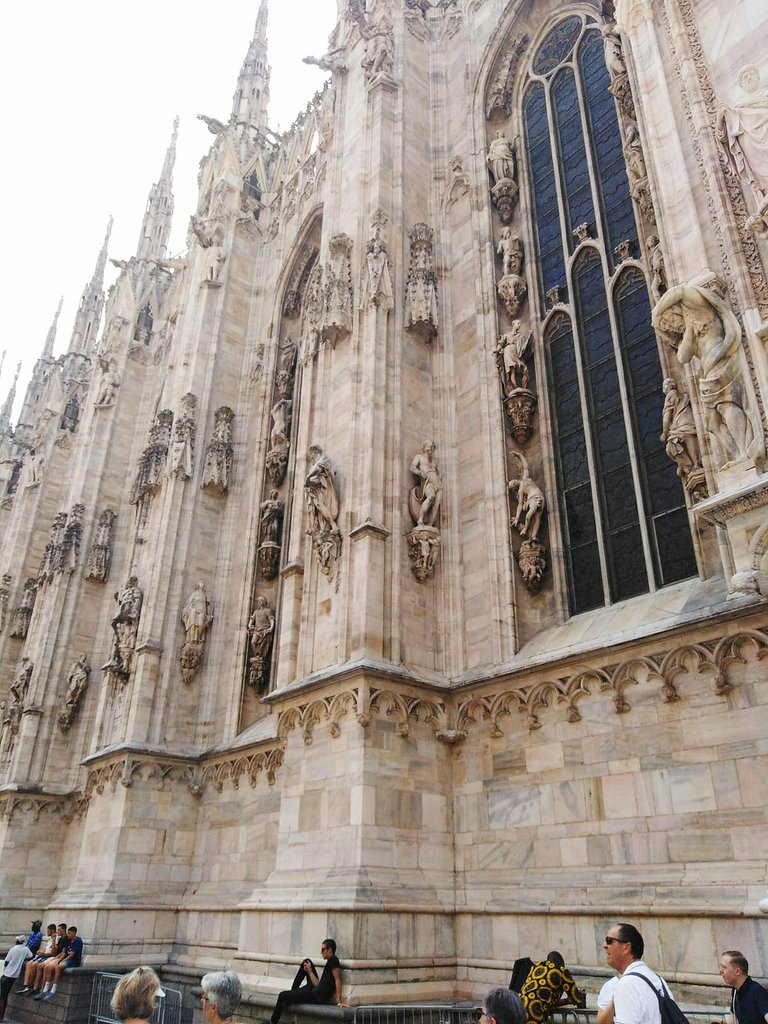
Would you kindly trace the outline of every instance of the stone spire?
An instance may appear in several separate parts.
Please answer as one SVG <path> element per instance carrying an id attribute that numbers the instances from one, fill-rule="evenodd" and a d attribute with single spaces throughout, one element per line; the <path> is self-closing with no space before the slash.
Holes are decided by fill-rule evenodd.
<path id="1" fill-rule="evenodd" d="M 268 17 L 268 0 L 261 0 L 253 36 L 239 75 L 237 86 L 233 99 L 231 122 L 233 125 L 253 127 L 263 132 L 267 127 L 267 109 L 269 97 L 269 87 L 270 69 L 268 65 L 267 27 Z"/>
<path id="2" fill-rule="evenodd" d="M 60 315 L 63 303 L 63 295 L 59 302 L 58 307 L 48 332 L 45 344 L 39 360 L 48 360 L 52 358 L 54 345 L 57 331 L 58 320 Z"/>
<path id="3" fill-rule="evenodd" d="M 12 410 L 16 395 L 17 384 L 21 367 L 21 361 L 18 361 L 14 379 L 7 396 L 0 410 L 0 433 L 7 434 L 10 429 L 11 425 Z M 2 352 L 3 363 L 4 363 L 6 352 Z"/>
<path id="4" fill-rule="evenodd" d="M 96 341 L 104 304 L 104 295 L 103 286 L 109 241 L 114 219 L 110 216 L 102 247 L 99 253 L 93 275 L 89 283 L 84 288 L 76 316 L 68 351 L 82 351 L 87 353 L 92 350 Z"/>
<path id="5" fill-rule="evenodd" d="M 138 259 L 145 260 L 164 257 L 171 227 L 174 204 L 172 189 L 172 177 L 175 160 L 179 121 L 178 116 L 174 122 L 171 142 L 167 151 L 160 179 L 151 188 L 145 213 L 137 253 Z"/>

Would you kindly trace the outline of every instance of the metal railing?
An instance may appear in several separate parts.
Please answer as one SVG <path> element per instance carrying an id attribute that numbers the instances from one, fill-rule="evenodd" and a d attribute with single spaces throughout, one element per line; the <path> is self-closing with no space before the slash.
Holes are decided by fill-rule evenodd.
<path id="1" fill-rule="evenodd" d="M 95 974 L 90 1005 L 88 1024 L 118 1024 L 110 1005 L 116 987 L 123 974 L 100 972 Z M 181 1024 L 182 993 L 178 990 L 169 988 L 163 983 L 164 997 L 158 999 L 158 1005 L 150 1020 L 150 1024 Z"/>
<path id="2" fill-rule="evenodd" d="M 475 1003 L 452 1003 L 454 1004 L 376 1005 L 362 1005 L 354 1008 L 354 1024 L 478 1024 L 479 1005 Z M 549 1018 L 550 1024 L 596 1024 L 597 1009 L 583 1009 L 562 1007 L 551 1011 Z M 683 1011 L 692 1023 L 698 1024 L 718 1020 L 723 1016 L 714 1010 L 688 1010 L 683 1007 Z"/>

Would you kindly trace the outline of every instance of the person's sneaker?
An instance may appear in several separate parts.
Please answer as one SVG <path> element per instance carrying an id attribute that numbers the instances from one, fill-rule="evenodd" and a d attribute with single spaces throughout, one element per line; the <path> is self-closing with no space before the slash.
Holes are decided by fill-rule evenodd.
<path id="1" fill-rule="evenodd" d="M 31 986 L 22 986 L 17 990 L 17 994 L 24 994 L 31 990 Z"/>
<path id="2" fill-rule="evenodd" d="M 28 996 L 34 996 L 38 994 L 41 990 L 30 986 L 24 994 Z"/>
<path id="3" fill-rule="evenodd" d="M 36 1000 L 40 1000 L 45 998 L 49 993 L 39 990 L 32 996 Z"/>
<path id="4" fill-rule="evenodd" d="M 56 996 L 57 992 L 50 991 L 42 995 L 42 1000 L 48 1002 L 52 1001 Z"/>

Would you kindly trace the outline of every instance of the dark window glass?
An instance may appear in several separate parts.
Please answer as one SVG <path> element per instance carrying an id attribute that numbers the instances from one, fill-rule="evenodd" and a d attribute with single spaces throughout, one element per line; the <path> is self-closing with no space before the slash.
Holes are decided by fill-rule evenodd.
<path id="1" fill-rule="evenodd" d="M 565 201 L 567 222 L 566 237 L 571 250 L 575 247 L 576 241 L 572 233 L 579 224 L 586 223 L 594 230 L 595 219 L 586 154 L 583 128 L 574 74 L 570 68 L 564 68 L 554 79 L 552 89 L 552 100 L 556 123 L 560 167 L 563 180 L 563 193 Z"/>
<path id="2" fill-rule="evenodd" d="M 569 56 L 580 33 L 582 24 L 581 17 L 569 17 L 560 22 L 550 31 L 537 52 L 533 65 L 534 70 L 537 74 L 545 75 Z"/>
<path id="3" fill-rule="evenodd" d="M 552 160 L 547 112 L 543 86 L 535 83 L 529 90 L 525 101 L 524 114 L 534 206 L 537 258 L 540 269 L 541 301 L 547 291 L 556 286 L 564 288 L 566 280 L 555 174 Z"/>

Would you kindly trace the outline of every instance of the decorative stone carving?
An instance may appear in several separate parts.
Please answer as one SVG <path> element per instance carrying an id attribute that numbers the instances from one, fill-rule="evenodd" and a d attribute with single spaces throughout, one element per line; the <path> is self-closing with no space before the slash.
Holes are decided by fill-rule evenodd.
<path id="1" fill-rule="evenodd" d="M 286 397 L 281 397 L 272 407 L 270 413 L 272 420 L 272 427 L 270 435 L 270 449 L 266 457 L 266 467 L 268 475 L 275 486 L 279 486 L 284 480 L 287 465 L 293 401 Z"/>
<path id="2" fill-rule="evenodd" d="M 603 27 L 605 61 L 611 77 L 611 83 L 608 90 L 615 96 L 625 120 L 635 120 L 635 109 L 620 37 L 616 29 L 615 23 L 612 22 Z"/>
<path id="3" fill-rule="evenodd" d="M 189 479 L 192 475 L 194 463 L 194 452 L 196 429 L 194 417 L 196 405 L 196 397 L 189 393 L 183 396 L 179 413 L 174 422 L 173 435 L 173 440 L 170 446 L 168 475 L 179 477 L 183 480 Z"/>
<path id="4" fill-rule="evenodd" d="M 18 734 L 22 714 L 24 710 L 33 670 L 33 662 L 25 655 L 21 660 L 21 667 L 10 687 L 10 693 L 13 699 L 5 712 L 2 722 L 3 726 L 5 753 L 9 754 L 9 749 Z"/>
<path id="5" fill-rule="evenodd" d="M 200 244 L 207 252 L 204 268 L 202 284 L 212 287 L 219 287 L 223 284 L 222 273 L 227 257 L 224 247 L 227 225 L 223 217 L 217 217 L 208 222 L 193 214 L 190 219 L 190 229 Z"/>
<path id="6" fill-rule="evenodd" d="M 233 459 L 232 424 L 234 413 L 230 407 L 223 406 L 216 410 L 213 435 L 206 452 L 202 475 L 201 487 L 223 494 L 227 493 L 230 483 Z"/>
<path id="7" fill-rule="evenodd" d="M 741 326 L 732 311 L 715 291 L 693 282 L 675 287 L 666 292 L 653 310 L 653 324 L 671 344 L 681 364 L 686 365 L 696 359 L 700 368 L 697 384 L 707 430 L 714 440 L 720 453 L 718 469 L 726 470 L 741 463 L 752 462 L 761 454 L 762 446 L 749 414 L 741 362 Z"/>
<path id="8" fill-rule="evenodd" d="M 114 360 L 100 357 L 99 362 L 102 372 L 96 397 L 94 404 L 96 408 L 105 408 L 114 404 L 117 390 L 122 382 Z"/>
<path id="9" fill-rule="evenodd" d="M 503 130 L 497 130 L 488 150 L 486 160 L 494 183 L 491 192 L 492 201 L 498 211 L 502 223 L 508 224 L 512 218 L 518 199 L 519 189 L 515 180 L 516 166 L 514 150 Z"/>
<path id="10" fill-rule="evenodd" d="M 531 336 L 530 330 L 524 330 L 520 320 L 513 320 L 510 330 L 500 337 L 495 351 L 504 395 L 504 403 L 510 422 L 510 428 L 512 435 L 519 444 L 524 445 L 533 434 L 532 418 L 537 406 L 537 398 L 529 388 L 529 371 L 523 358 L 529 347 Z"/>
<path id="11" fill-rule="evenodd" d="M 180 661 L 182 678 L 185 684 L 191 683 L 201 663 L 208 630 L 213 620 L 213 605 L 209 598 L 203 581 L 198 581 L 181 614 L 185 630 L 185 640 L 180 653 Z"/>
<path id="12" fill-rule="evenodd" d="M 496 121 L 509 118 L 512 110 L 513 85 L 516 72 L 520 59 L 526 48 L 529 40 L 527 34 L 512 38 L 507 46 L 505 55 L 495 77 L 491 88 L 486 106 L 486 115 L 489 120 Z"/>
<path id="13" fill-rule="evenodd" d="M 417 223 L 409 234 L 410 240 L 410 267 L 406 285 L 405 308 L 405 329 L 421 336 L 428 342 L 437 334 L 438 326 L 437 281 L 432 259 L 434 231 L 424 223 Z"/>
<path id="14" fill-rule="evenodd" d="M 361 36 L 365 41 L 365 54 L 361 64 L 365 72 L 366 81 L 369 87 L 383 83 L 393 85 L 392 73 L 394 62 L 394 38 L 392 26 L 383 15 L 378 21 L 367 21 L 361 11 L 355 9 L 352 13 L 358 24 Z"/>
<path id="15" fill-rule="evenodd" d="M 302 309 L 301 339 L 302 343 L 302 365 L 306 366 L 310 364 L 318 352 L 322 329 L 324 301 L 323 272 L 322 265 L 318 262 L 314 266 L 308 279 Z"/>
<path id="16" fill-rule="evenodd" d="M 37 580 L 33 578 L 27 578 L 23 586 L 22 596 L 19 604 L 14 613 L 10 633 L 11 637 L 22 639 L 26 638 L 34 607 L 37 590 Z"/>
<path id="17" fill-rule="evenodd" d="M 80 406 L 76 390 L 72 390 L 68 397 L 60 423 L 60 429 L 66 432 L 73 433 L 76 431 L 80 415 Z"/>
<path id="18" fill-rule="evenodd" d="M 100 513 L 96 533 L 89 552 L 86 568 L 85 578 L 105 583 L 109 575 L 112 549 L 112 529 L 116 514 L 112 509 L 106 508 Z"/>
<path id="19" fill-rule="evenodd" d="M 410 465 L 410 471 L 420 482 L 409 491 L 408 502 L 409 510 L 414 526 L 407 536 L 409 557 L 414 575 L 422 582 L 433 574 L 441 539 L 440 529 L 435 525 L 438 519 L 442 496 L 442 480 L 434 456 L 436 446 L 433 441 L 427 440 L 422 444 L 421 451 L 414 456 Z"/>
<path id="20" fill-rule="evenodd" d="M 103 668 L 110 671 L 112 677 L 125 684 L 131 670 L 143 600 L 143 592 L 139 586 L 137 577 L 131 574 L 124 589 L 114 595 L 119 607 L 118 614 L 110 621 L 114 636 L 110 660 Z"/>
<path id="21" fill-rule="evenodd" d="M 516 318 L 527 294 L 527 285 L 524 278 L 516 274 L 510 274 L 501 278 L 496 286 L 499 297 L 504 304 L 508 316 L 512 319 Z"/>
<path id="22" fill-rule="evenodd" d="M 381 237 L 381 229 L 388 219 L 382 210 L 377 210 L 371 219 L 371 226 L 374 236 L 367 242 L 365 265 L 363 272 L 363 282 L 361 290 L 361 305 L 363 309 L 380 308 L 386 311 L 393 307 L 393 291 L 390 274 L 390 262 L 387 244 Z"/>
<path id="23" fill-rule="evenodd" d="M 521 273 L 523 262 L 523 247 L 522 242 L 519 238 L 512 236 L 512 228 L 506 227 L 501 230 L 500 240 L 496 252 L 502 259 L 502 276 L 517 275 Z"/>
<path id="24" fill-rule="evenodd" d="M 526 458 L 520 453 L 515 451 L 511 454 L 518 459 L 521 469 L 520 476 L 509 481 L 508 487 L 511 493 L 517 495 L 517 506 L 510 520 L 510 525 L 515 528 L 523 539 L 517 558 L 523 580 L 530 593 L 538 593 L 546 566 L 544 546 L 538 540 L 542 519 L 546 506 L 544 492 L 530 477 Z"/>
<path id="25" fill-rule="evenodd" d="M 266 597 L 259 595 L 256 600 L 254 609 L 249 621 L 247 629 L 249 640 L 249 669 L 248 682 L 250 686 L 257 690 L 265 689 L 268 679 L 269 660 L 272 646 L 275 624 L 275 616 L 273 610 L 269 607 Z"/>
<path id="26" fill-rule="evenodd" d="M 663 384 L 665 398 L 662 415 L 662 432 L 660 438 L 666 445 L 667 455 L 676 463 L 677 473 L 694 502 L 706 498 L 708 494 L 691 404 L 688 396 L 680 393 L 674 378 L 666 378 Z"/>
<path id="27" fill-rule="evenodd" d="M 82 536 L 82 519 L 85 509 L 83 504 L 78 503 L 74 505 L 70 511 L 64 535 L 60 566 L 60 571 L 74 573 L 79 563 L 80 551 Z"/>
<path id="28" fill-rule="evenodd" d="M 717 113 L 717 137 L 726 155 L 727 161 L 733 172 L 750 191 L 755 205 L 755 212 L 748 222 L 748 227 L 761 233 L 768 233 L 768 90 L 759 88 L 759 70 L 753 65 L 748 65 L 739 70 L 738 81 L 744 96 L 743 102 L 732 107 L 721 106 Z"/>
<path id="29" fill-rule="evenodd" d="M 6 619 L 12 579 L 11 574 L 5 573 L 0 581 L 0 634 L 5 630 Z"/>
<path id="30" fill-rule="evenodd" d="M 341 550 L 342 538 L 337 522 L 339 511 L 339 499 L 334 470 L 330 459 L 324 455 L 321 447 L 311 446 L 308 454 L 310 466 L 304 482 L 304 495 L 307 514 L 307 533 L 312 539 L 313 546 L 322 573 L 332 580 Z"/>
<path id="31" fill-rule="evenodd" d="M 170 442 L 171 427 L 173 422 L 173 413 L 169 410 L 162 410 L 157 415 L 150 431 L 148 444 L 141 454 L 132 492 L 131 503 L 138 504 L 141 499 L 157 492 L 161 485 Z"/>
<path id="32" fill-rule="evenodd" d="M 651 225 L 656 225 L 656 220 L 648 178 L 646 164 L 642 148 L 638 127 L 635 121 L 628 121 L 626 125 L 623 151 L 626 163 L 632 198 L 637 202 L 644 220 Z"/>
<path id="33" fill-rule="evenodd" d="M 82 696 L 88 684 L 91 668 L 86 654 L 81 654 L 70 666 L 67 676 L 67 689 L 63 708 L 59 714 L 57 719 L 60 730 L 64 733 L 68 732 L 77 716 Z"/>
<path id="34" fill-rule="evenodd" d="M 654 302 L 658 302 L 669 287 L 664 257 L 660 241 L 657 235 L 651 233 L 646 240 L 646 248 L 648 264 L 651 275 L 651 284 L 650 289 Z"/>
<path id="35" fill-rule="evenodd" d="M 60 572 L 62 568 L 65 532 L 68 517 L 66 512 L 60 512 L 55 515 L 38 573 L 38 587 L 52 581 L 55 573 Z"/>
<path id="36" fill-rule="evenodd" d="M 352 328 L 353 295 L 352 290 L 350 253 L 352 249 L 352 241 L 347 235 L 342 233 L 333 237 L 329 242 L 330 260 L 325 272 L 325 304 L 322 333 L 322 338 L 334 347 L 337 343 L 345 340 L 351 334 Z"/>
<path id="37" fill-rule="evenodd" d="M 271 489 L 268 498 L 261 503 L 260 540 L 258 552 L 259 566 L 261 574 L 265 579 L 273 579 L 277 574 L 279 567 L 281 544 L 282 523 L 284 512 L 284 502 L 280 500 L 277 489 Z"/>
<path id="38" fill-rule="evenodd" d="M 25 488 L 30 489 L 37 487 L 42 481 L 47 461 L 45 453 L 33 446 L 29 451 L 26 461 L 27 473 L 26 475 Z"/>

